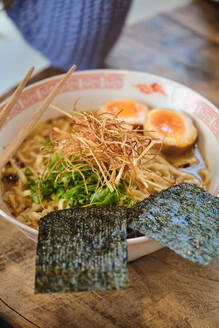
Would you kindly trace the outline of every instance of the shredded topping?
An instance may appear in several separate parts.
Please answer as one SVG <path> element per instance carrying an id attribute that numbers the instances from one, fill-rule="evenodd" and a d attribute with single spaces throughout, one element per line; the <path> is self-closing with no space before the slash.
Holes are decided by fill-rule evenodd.
<path id="1" fill-rule="evenodd" d="M 88 165 L 92 170 L 93 173 L 98 175 L 100 185 L 107 185 L 110 191 L 114 191 L 122 178 L 129 176 L 128 192 L 132 185 L 138 185 L 141 191 L 146 192 L 145 186 L 138 175 L 139 169 L 145 170 L 145 163 L 151 160 L 160 153 L 162 146 L 162 140 L 153 138 L 145 133 L 138 133 L 144 130 L 133 129 L 133 125 L 127 123 L 118 119 L 116 115 L 105 113 L 100 114 L 88 112 L 78 112 L 74 111 L 72 115 L 72 131 L 69 133 L 57 128 L 53 128 L 50 137 L 53 146 L 49 149 L 53 155 L 54 151 L 60 155 L 60 159 L 54 165 L 51 169 L 51 171 L 60 164 L 60 162 L 64 163 L 66 171 L 79 172 L 84 177 L 82 170 L 86 170 Z M 86 179 L 84 178 L 84 182 L 86 189 Z M 63 175 L 63 171 L 60 171 L 60 176 Z"/>

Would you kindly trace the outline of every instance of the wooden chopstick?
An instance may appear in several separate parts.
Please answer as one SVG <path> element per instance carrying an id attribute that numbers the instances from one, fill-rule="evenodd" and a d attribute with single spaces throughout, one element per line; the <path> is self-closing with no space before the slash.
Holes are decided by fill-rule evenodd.
<path id="1" fill-rule="evenodd" d="M 50 104 L 49 107 L 57 111 L 70 118 L 71 119 L 72 119 L 72 115 L 71 115 L 60 108 L 59 107 L 52 104 Z"/>
<path id="2" fill-rule="evenodd" d="M 29 134 L 34 126 L 38 121 L 44 112 L 48 107 L 59 91 L 70 76 L 75 70 L 77 65 L 73 65 L 69 70 L 63 77 L 61 80 L 50 93 L 40 106 L 33 114 L 25 123 L 23 127 L 20 129 L 18 133 L 12 140 L 0 156 L 0 169 L 7 163 L 10 158 L 20 145 L 28 134 Z"/>
<path id="3" fill-rule="evenodd" d="M 5 122 L 7 117 L 21 94 L 24 88 L 29 80 L 32 73 L 34 69 L 34 67 L 31 67 L 25 76 L 16 89 L 13 93 L 9 100 L 3 108 L 0 113 L 0 128 L 2 127 Z"/>

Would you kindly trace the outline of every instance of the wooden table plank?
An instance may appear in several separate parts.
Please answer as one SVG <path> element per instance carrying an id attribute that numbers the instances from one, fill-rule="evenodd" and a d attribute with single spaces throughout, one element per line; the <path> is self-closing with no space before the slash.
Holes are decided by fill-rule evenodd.
<path id="1" fill-rule="evenodd" d="M 188 28 L 200 36 L 204 37 L 204 38 L 216 43 L 219 44 L 219 3 L 207 0 L 208 1 L 199 0 L 195 0 L 191 4 L 182 7 L 176 10 L 170 12 L 170 14 L 167 13 L 166 16 L 169 17 L 184 26 Z"/>
<path id="2" fill-rule="evenodd" d="M 130 288 L 124 291 L 90 292 L 68 294 L 34 295 L 34 272 L 36 245 L 13 226 L 0 218 L 0 316 L 15 327 L 23 328 L 41 327 L 46 328 L 91 327 L 107 327 L 114 328 L 118 327 L 183 328 L 219 328 L 219 258 L 215 259 L 210 265 L 203 267 L 185 260 L 166 248 L 129 264 Z M 202 93 L 219 106 L 219 49 L 215 15 L 212 5 L 206 1 L 199 0 L 192 4 L 163 15 L 158 16 L 130 27 L 126 27 L 119 41 L 107 60 L 108 67 L 130 69 L 141 71 L 147 71 L 174 79 L 189 86 Z M 36 76 L 35 80 L 59 73 L 56 69 L 51 68 Z M 206 16 L 209 25 L 208 30 L 204 27 Z"/>
<path id="3" fill-rule="evenodd" d="M 5 315 L 2 317 L 12 324 L 16 323 L 22 327 L 21 315 L 26 318 L 25 324 L 31 326 L 37 325 L 41 327 L 140 327 L 166 327 L 171 328 L 180 327 L 190 327 L 193 322 L 192 327 L 214 327 L 214 323 L 219 322 L 219 315 L 218 311 L 219 305 L 219 260 L 215 260 L 212 264 L 205 267 L 188 262 L 166 248 L 145 257 L 129 265 L 130 285 L 129 289 L 125 291 L 112 291 L 93 293 L 88 292 L 68 294 L 38 295 L 33 295 L 34 279 L 35 245 L 13 226 L 2 220 L 0 224 L 1 234 L 6 237 L 0 239 L 0 250 L 4 249 L 4 253 L 0 259 L 0 283 L 1 287 L 0 298 L 5 301 L 1 306 L 1 311 Z M 9 304 L 17 313 L 8 308 L 4 309 L 5 303 Z M 20 314 L 18 322 L 18 313 Z M 31 325 L 27 320 L 33 323 Z"/>
<path id="4" fill-rule="evenodd" d="M 174 14 L 164 15 L 160 15 L 131 27 L 126 28 L 116 47 L 111 53 L 107 60 L 108 67 L 142 71 L 160 75 L 175 80 L 192 88 L 205 96 L 217 106 L 219 106 L 219 45 L 198 35 L 190 29 L 179 24 L 170 17 L 174 16 L 178 12 L 174 10 Z"/>
<path id="5" fill-rule="evenodd" d="M 214 327 L 213 323 L 219 322 L 219 315 L 218 311 L 219 305 L 219 260 L 215 260 L 211 265 L 204 267 L 188 262 L 166 248 L 145 257 L 129 265 L 130 285 L 129 289 L 125 291 L 113 291 L 93 293 L 88 292 L 69 294 L 33 295 L 34 279 L 35 245 L 13 226 L 2 220 L 0 224 L 1 235 L 6 236 L 0 240 L 0 248 L 5 250 L 0 259 L 0 297 L 4 302 L 1 306 L 1 311 L 4 315 L 3 318 L 13 325 L 15 323 L 21 327 L 37 325 L 41 327 L 127 327 L 166 327 L 171 328 L 180 327 L 190 327 L 192 322 L 196 324 L 191 327 Z M 4 310 L 6 302 L 16 313 L 10 309 Z M 21 315 L 26 318 L 25 324 L 22 320 Z"/>
<path id="6" fill-rule="evenodd" d="M 217 106 L 219 106 L 219 46 L 218 42 L 219 34 L 219 9 L 216 11 L 219 6 L 208 1 L 196 0 L 191 4 L 175 10 L 167 14 L 159 15 L 136 25 L 125 28 L 123 33 L 112 52 L 107 59 L 106 63 L 106 67 L 134 70 L 153 73 L 169 78 L 173 79 L 192 88 L 205 96 Z M 61 71 L 55 68 L 49 68 L 31 78 L 31 83 L 47 77 L 61 73 Z M 10 95 L 12 91 L 0 96 L 0 102 Z M 208 24 L 208 29 L 204 24 Z"/>
<path id="7" fill-rule="evenodd" d="M 26 328 L 31 328 L 38 327 L 40 326 L 36 325 L 30 321 L 26 318 L 24 318 L 21 314 L 17 313 L 14 309 L 1 299 L 0 300 L 0 315 L 2 319 L 2 315 L 3 313 L 4 321 L 9 324 L 10 321 L 13 326 L 13 328 L 21 328 L 19 327 Z M 3 324 L 2 328 L 6 328 Z M 10 327 L 11 328 L 12 328 L 11 324 Z M 1 324 L 1 320 L 0 322 Z"/>

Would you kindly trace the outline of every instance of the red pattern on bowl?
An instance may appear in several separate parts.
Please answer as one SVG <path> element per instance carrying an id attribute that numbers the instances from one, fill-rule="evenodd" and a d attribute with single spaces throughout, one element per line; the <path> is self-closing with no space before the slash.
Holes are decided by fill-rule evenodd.
<path id="1" fill-rule="evenodd" d="M 71 76 L 62 89 L 59 93 L 63 93 L 75 91 L 79 91 L 91 89 L 113 89 L 118 90 L 123 88 L 124 83 L 122 74 L 108 73 L 99 73 L 97 74 L 82 74 L 84 75 L 76 74 Z M 39 102 L 43 101 L 58 82 L 60 80 L 60 76 L 54 78 L 39 82 L 35 85 L 31 86 L 24 91 L 10 113 L 6 121 L 5 125 L 16 116 L 24 110 L 29 107 Z M 0 108 L 0 112 L 4 106 L 3 104 Z"/>
<path id="2" fill-rule="evenodd" d="M 216 145 L 215 141 L 219 135 L 219 116 L 215 107 L 211 104 L 203 97 L 183 86 L 173 81 L 157 76 L 145 73 L 127 71 L 107 70 L 83 71 L 72 75 L 60 92 L 59 96 L 56 98 L 55 103 L 61 101 L 62 106 L 67 98 L 68 107 L 79 95 L 83 104 L 84 108 L 88 108 L 92 104 L 96 106 L 108 101 L 123 97 L 126 98 L 132 98 L 149 104 L 154 107 L 184 109 L 196 118 L 198 122 L 202 122 L 206 131 L 206 135 L 210 136 L 210 140 Z M 45 80 L 41 81 L 27 88 L 23 93 L 11 112 L 7 121 L 0 131 L 0 149 L 4 147 L 13 135 L 15 135 L 23 123 L 40 102 L 44 100 L 51 90 L 62 77 L 58 76 Z M 146 237 L 128 239 L 128 257 L 129 261 L 150 253 L 160 249 L 162 246 L 153 240 Z M 15 225 L 29 238 L 37 242 L 38 231 L 29 227 L 13 218 L 2 202 L 0 196 L 0 214 L 7 220 Z M 215 176 L 214 188 L 211 188 L 211 192 L 219 196 L 218 171 L 217 165 L 213 165 L 217 176 Z M 92 102 L 88 102 L 90 96 Z M 216 157 L 216 152 L 212 152 Z"/>
<path id="3" fill-rule="evenodd" d="M 168 96 L 167 93 L 166 93 L 161 85 L 157 83 L 153 83 L 149 85 L 145 84 L 137 84 L 132 86 L 136 88 L 141 92 L 147 94 L 158 93 L 162 94 L 164 96 Z"/>

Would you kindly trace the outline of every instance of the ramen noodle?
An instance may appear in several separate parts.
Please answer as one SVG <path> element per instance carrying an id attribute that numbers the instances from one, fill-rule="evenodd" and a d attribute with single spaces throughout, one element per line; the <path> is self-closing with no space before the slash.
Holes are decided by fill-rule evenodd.
<path id="1" fill-rule="evenodd" d="M 6 203 L 12 215 L 21 222 L 29 226 L 37 229 L 40 218 L 52 211 L 70 208 L 67 199 L 60 199 L 56 202 L 53 195 L 48 199 L 43 199 L 43 204 L 34 202 L 31 196 L 31 191 L 27 186 L 28 181 L 27 170 L 31 170 L 32 179 L 36 179 L 41 176 L 49 160 L 49 154 L 41 151 L 43 146 L 50 135 L 51 129 L 55 127 L 67 133 L 71 131 L 71 120 L 67 117 L 61 117 L 50 119 L 45 122 L 39 124 L 29 136 L 25 140 L 16 152 L 13 157 L 5 166 L 1 172 L 1 188 L 3 201 Z M 174 185 L 183 182 L 193 183 L 208 189 L 210 182 L 210 173 L 206 163 L 200 151 L 197 142 L 188 150 L 182 154 L 174 156 L 161 153 L 150 160 L 143 162 L 145 169 L 138 172 L 142 180 L 147 181 L 147 193 L 140 190 L 137 185 L 132 188 L 132 197 L 136 202 L 140 201 L 149 196 Z M 128 172 L 124 178 L 129 179 Z"/>

